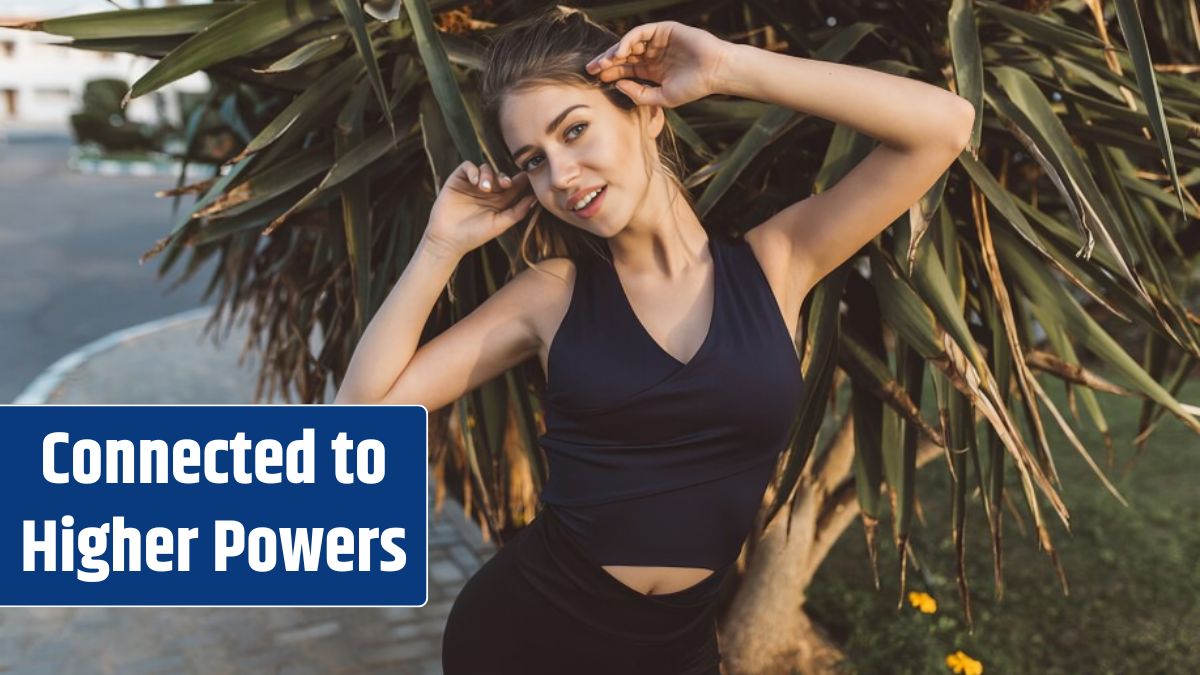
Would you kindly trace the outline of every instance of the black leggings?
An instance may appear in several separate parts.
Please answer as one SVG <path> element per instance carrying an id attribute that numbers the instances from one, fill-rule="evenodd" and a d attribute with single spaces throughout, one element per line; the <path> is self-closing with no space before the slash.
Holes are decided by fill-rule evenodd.
<path id="1" fill-rule="evenodd" d="M 733 565 L 725 566 L 695 585 L 678 592 L 645 596 L 609 574 L 574 540 L 553 513 L 552 507 L 545 507 L 538 516 L 486 562 L 463 586 L 452 607 L 444 629 L 442 659 L 444 675 L 720 675 L 720 660 L 714 609 L 715 591 Z"/>

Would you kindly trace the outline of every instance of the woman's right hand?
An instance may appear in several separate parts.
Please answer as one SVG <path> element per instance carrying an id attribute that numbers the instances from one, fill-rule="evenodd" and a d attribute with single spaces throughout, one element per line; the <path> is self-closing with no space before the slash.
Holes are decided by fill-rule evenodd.
<path id="1" fill-rule="evenodd" d="M 448 178 L 439 193 L 431 210 L 430 219 L 424 237 L 442 250 L 462 256 L 504 232 L 527 214 L 536 200 L 529 183 L 528 175 L 522 171 L 512 178 L 494 170 L 488 163 L 478 166 L 468 160 L 460 164 Z"/>

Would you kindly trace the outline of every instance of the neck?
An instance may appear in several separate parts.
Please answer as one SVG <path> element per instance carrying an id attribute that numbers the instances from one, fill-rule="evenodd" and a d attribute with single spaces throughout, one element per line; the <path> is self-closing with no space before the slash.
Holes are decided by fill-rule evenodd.
<path id="1" fill-rule="evenodd" d="M 685 275 L 707 262 L 708 234 L 685 198 L 674 184 L 656 172 L 647 190 L 647 194 L 627 225 L 607 240 L 614 263 L 631 274 L 656 276 L 674 279 Z"/>

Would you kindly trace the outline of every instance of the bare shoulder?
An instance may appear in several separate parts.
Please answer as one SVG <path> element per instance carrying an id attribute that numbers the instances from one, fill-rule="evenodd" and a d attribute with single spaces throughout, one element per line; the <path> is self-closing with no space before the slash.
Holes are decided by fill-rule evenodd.
<path id="1" fill-rule="evenodd" d="M 788 233 L 773 220 L 770 219 L 746 231 L 743 235 L 768 280 L 789 329 L 795 336 L 799 312 L 807 292 L 803 270 L 798 269 L 798 261 L 794 260 L 792 241 Z"/>
<path id="2" fill-rule="evenodd" d="M 778 290 L 782 287 L 782 282 L 787 273 L 790 260 L 790 240 L 786 232 L 768 220 L 747 230 L 743 235 L 771 283 L 772 287 Z"/>
<path id="3" fill-rule="evenodd" d="M 566 257 L 553 257 L 540 260 L 516 275 L 508 285 L 521 286 L 518 294 L 524 307 L 526 317 L 539 337 L 544 349 L 568 309 L 574 287 L 576 268 L 574 261 Z"/>

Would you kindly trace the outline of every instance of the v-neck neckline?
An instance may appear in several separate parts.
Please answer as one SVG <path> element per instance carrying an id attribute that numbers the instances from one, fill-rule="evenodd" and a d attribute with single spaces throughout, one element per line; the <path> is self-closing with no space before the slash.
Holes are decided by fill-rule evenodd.
<path id="1" fill-rule="evenodd" d="M 718 312 L 720 305 L 720 290 L 721 276 L 720 257 L 713 234 L 709 233 L 706 245 L 710 252 L 710 257 L 713 262 L 713 299 L 707 331 L 702 343 L 688 361 L 682 361 L 670 353 L 650 334 L 632 306 L 615 266 L 615 262 L 610 260 L 608 265 L 619 296 L 630 317 L 648 343 L 655 347 L 657 351 L 671 360 L 681 368 L 689 367 L 702 357 L 713 340 L 718 321 Z"/>

